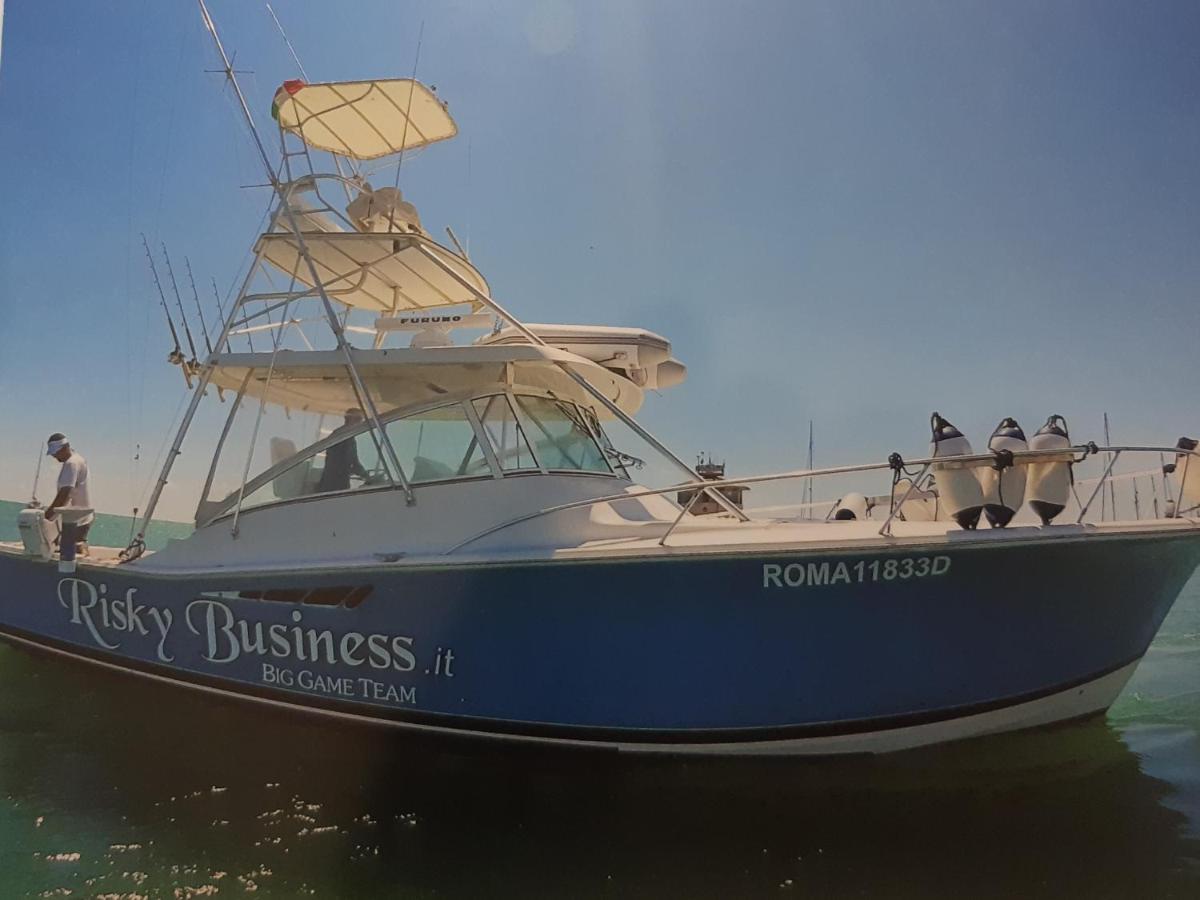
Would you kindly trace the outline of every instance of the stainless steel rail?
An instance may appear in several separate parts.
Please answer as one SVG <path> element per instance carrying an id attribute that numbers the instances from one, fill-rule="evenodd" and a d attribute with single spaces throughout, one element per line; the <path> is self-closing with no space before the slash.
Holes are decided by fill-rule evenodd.
<path id="1" fill-rule="evenodd" d="M 646 488 L 553 506 L 515 517 L 483 530 L 448 549 L 444 555 L 451 555 L 484 538 L 511 527 L 543 517 L 571 510 L 591 507 L 598 504 L 705 488 L 714 489 L 726 486 L 743 486 L 810 477 L 822 477 L 888 470 L 894 468 L 890 462 L 791 471 L 736 479 L 701 480 L 677 484 L 662 488 Z M 1200 451 L 1187 451 L 1174 447 L 1144 446 L 1101 446 L 1086 444 L 1058 450 L 1028 450 L 1012 452 L 1013 465 L 1026 465 L 1039 462 L 1059 462 L 1078 463 L 1090 456 L 1102 453 L 1147 453 L 1200 456 Z M 944 468 L 980 468 L 995 465 L 997 455 L 989 453 L 902 460 L 905 467 L 918 466 Z M 660 539 L 660 546 L 685 516 L 680 514 Z M 1113 469 L 1110 463 L 1098 484 L 1103 485 Z"/>

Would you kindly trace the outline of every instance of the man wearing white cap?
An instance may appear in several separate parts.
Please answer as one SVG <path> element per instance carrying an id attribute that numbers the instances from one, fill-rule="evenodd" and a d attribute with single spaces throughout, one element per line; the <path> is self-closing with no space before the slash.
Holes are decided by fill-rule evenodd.
<path id="1" fill-rule="evenodd" d="M 86 460 L 82 455 L 72 449 L 66 436 L 60 432 L 49 436 L 47 454 L 63 464 L 57 482 L 58 490 L 54 499 L 45 511 L 45 519 L 52 519 L 57 509 L 66 506 L 81 508 L 91 508 L 88 486 L 88 468 Z M 88 555 L 87 537 L 95 515 L 90 514 L 74 525 L 74 537 L 79 555 Z"/>

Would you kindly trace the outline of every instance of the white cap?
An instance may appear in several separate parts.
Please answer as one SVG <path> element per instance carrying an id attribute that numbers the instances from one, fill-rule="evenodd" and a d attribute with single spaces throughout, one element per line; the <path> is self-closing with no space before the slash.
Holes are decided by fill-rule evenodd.
<path id="1" fill-rule="evenodd" d="M 65 447 L 69 446 L 69 441 L 65 436 L 58 440 L 49 441 L 48 444 L 47 455 L 53 456 Z"/>

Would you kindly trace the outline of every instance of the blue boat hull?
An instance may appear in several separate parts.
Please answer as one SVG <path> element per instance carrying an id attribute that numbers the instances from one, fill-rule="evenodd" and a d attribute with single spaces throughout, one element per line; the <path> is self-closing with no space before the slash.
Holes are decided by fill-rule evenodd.
<path id="1" fill-rule="evenodd" d="M 839 750 L 859 746 L 849 737 L 917 729 L 1034 704 L 1125 673 L 1093 707 L 1063 706 L 1077 713 L 1105 708 L 1145 651 L 1184 584 L 1200 562 L 1200 535 L 1179 532 L 928 546 L 889 552 L 808 551 L 435 566 L 396 565 L 335 571 L 177 577 L 83 565 L 72 576 L 60 575 L 55 565 L 0 553 L 0 636 L 155 677 L 324 712 L 495 736 L 609 743 L 650 748 L 791 744 L 837 737 Z"/>

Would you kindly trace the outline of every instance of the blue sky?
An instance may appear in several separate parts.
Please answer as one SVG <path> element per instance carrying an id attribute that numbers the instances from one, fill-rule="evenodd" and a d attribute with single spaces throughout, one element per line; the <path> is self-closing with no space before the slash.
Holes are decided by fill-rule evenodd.
<path id="1" fill-rule="evenodd" d="M 940 409 L 981 446 L 998 419 L 1013 414 L 1031 431 L 1052 411 L 1067 415 L 1078 439 L 1099 437 L 1102 411 L 1110 412 L 1116 440 L 1168 441 L 1199 430 L 1200 202 L 1200 8 L 1191 3 L 776 2 L 355 2 L 319 4 L 280 0 L 274 4 L 314 81 L 411 74 L 423 22 L 418 78 L 436 85 L 460 124 L 460 137 L 406 163 L 402 185 L 434 232 L 452 224 L 502 301 L 526 320 L 642 325 L 667 335 L 690 370 L 688 383 L 648 402 L 640 418 L 685 457 L 709 449 L 741 473 L 802 466 L 809 418 L 816 422 L 818 463 L 857 462 L 924 450 L 929 410 Z M 66 430 L 92 461 L 96 504 L 117 513 L 133 505 L 182 394 L 140 245 L 141 230 L 226 289 L 243 258 L 268 197 L 238 186 L 263 180 L 225 88 L 193 4 L 129 0 L 113 3 L 9 1 L 0 71 L 0 497 L 27 495 L 41 438 Z M 212 0 L 211 7 L 263 124 L 274 88 L 297 72 L 262 3 Z M 180 477 L 185 483 L 200 465 L 186 451 Z"/>

